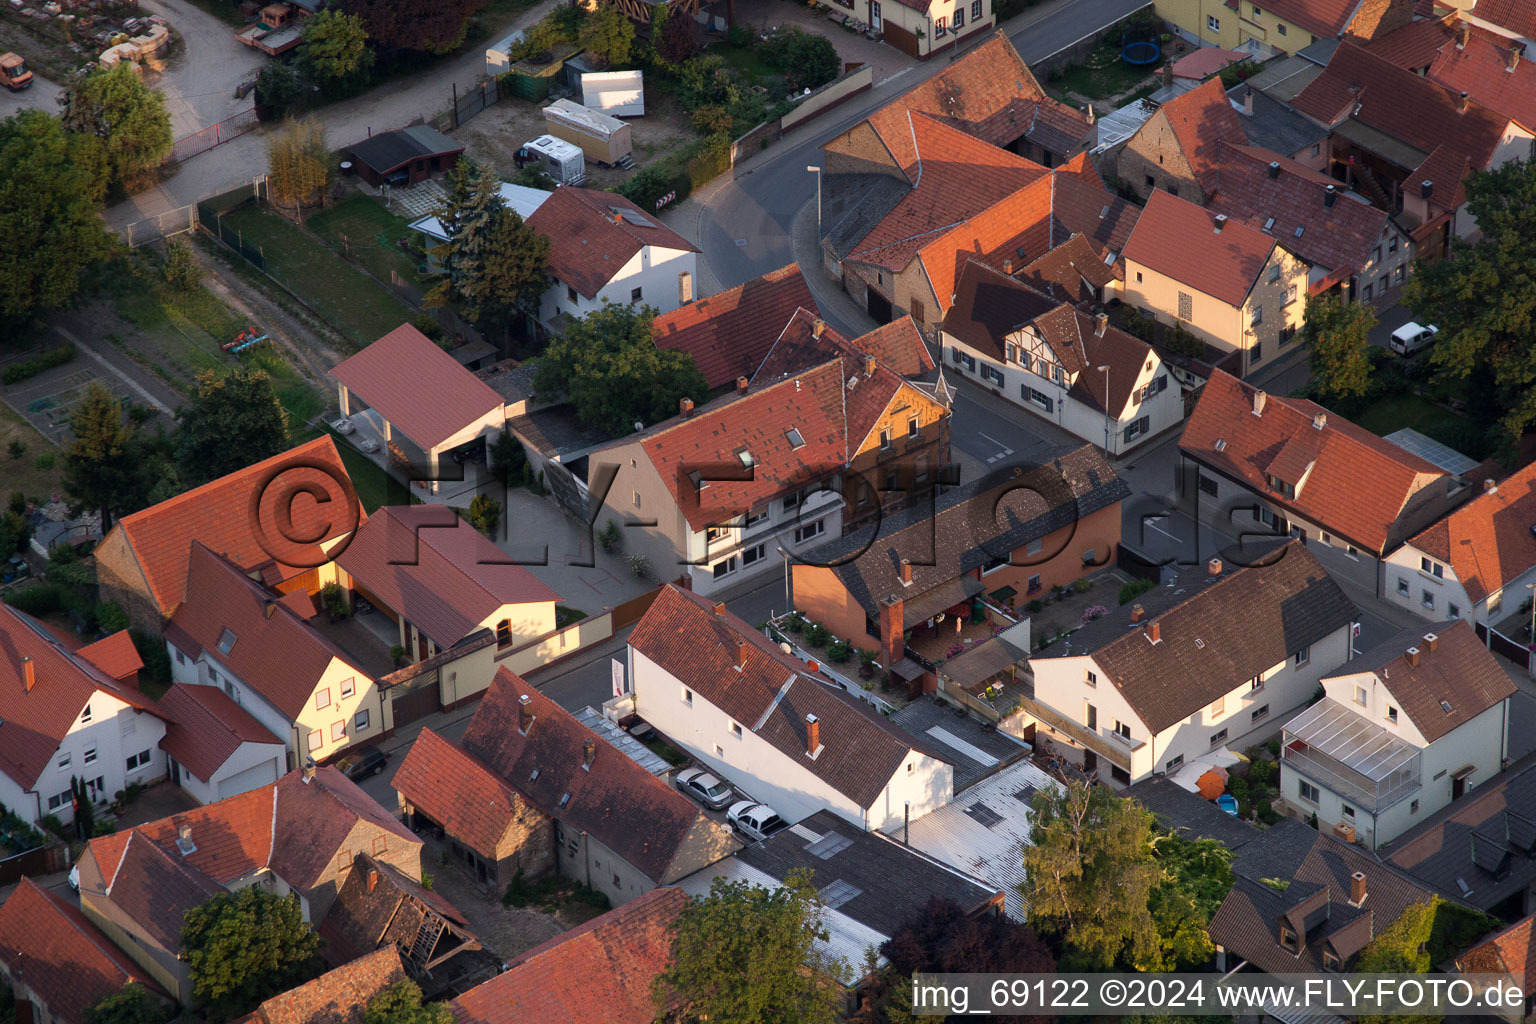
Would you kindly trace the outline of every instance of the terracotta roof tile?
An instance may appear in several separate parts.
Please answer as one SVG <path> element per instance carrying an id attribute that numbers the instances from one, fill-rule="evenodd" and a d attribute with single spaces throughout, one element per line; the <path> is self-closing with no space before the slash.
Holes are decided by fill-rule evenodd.
<path id="1" fill-rule="evenodd" d="M 1337 37 L 1348 24 L 1358 5 L 1358 0 L 1270 0 L 1262 6 L 1264 11 L 1304 29 L 1320 38 Z"/>
<path id="2" fill-rule="evenodd" d="M 907 115 L 909 110 L 948 120 L 955 127 L 995 146 L 1006 145 L 1036 129 L 1057 145 L 1046 147 L 1061 152 L 1061 137 L 1065 132 L 1080 141 L 1092 130 L 1084 116 L 1048 97 L 1004 34 L 999 34 L 978 46 L 944 70 L 921 83 L 869 116 L 868 121 L 910 178 L 914 176 L 917 160 Z"/>
<path id="3" fill-rule="evenodd" d="M 184 597 L 191 541 L 197 540 L 248 570 L 255 570 L 280 557 L 294 558 L 306 566 L 320 563 L 324 555 L 314 546 L 295 547 L 258 524 L 278 522 L 277 507 L 292 499 L 293 537 L 323 536 L 326 541 L 347 535 L 364 517 L 333 439 L 327 435 L 118 520 L 114 530 L 123 532 L 162 612 L 168 617 Z M 334 495 L 340 482 L 344 482 L 346 495 L 357 515 L 348 514 L 335 503 L 323 505 L 303 495 L 305 485 L 319 486 L 323 494 Z M 308 571 L 307 567 L 280 565 L 284 580 Z M 259 498 L 262 508 L 253 516 L 253 507 Z M 257 529 L 267 530 L 265 540 Z"/>
<path id="4" fill-rule="evenodd" d="M 1153 192 L 1126 245 L 1123 257 L 1233 306 L 1242 306 L 1276 245 L 1274 238 L 1242 223 L 1230 221 L 1218 232 L 1214 212 L 1159 190 Z"/>
<path id="5" fill-rule="evenodd" d="M 1148 617 L 1144 626 L 1125 626 L 1125 632 L 1092 653 L 1095 660 L 1146 726 L 1158 734 L 1301 650 L 1347 627 L 1357 614 L 1353 605 L 1306 547 L 1293 540 L 1250 567 L 1236 569 L 1164 613 Z M 1144 631 L 1155 621 L 1159 626 L 1160 642 L 1152 644 Z M 1241 617 L 1222 613 L 1233 608 L 1244 609 Z M 1079 645 L 1072 653 L 1089 653 Z"/>
<path id="6" fill-rule="evenodd" d="M 982 141 L 922 113 L 912 113 L 910 131 L 917 163 L 911 190 L 854 247 L 847 258 L 896 270 L 904 268 L 934 233 L 952 228 L 1035 180 L 1048 177 L 1050 171 L 1032 161 Z"/>
<path id="7" fill-rule="evenodd" d="M 1215 47 L 1201 47 L 1174 62 L 1172 70 L 1174 77 L 1201 81 L 1218 72 L 1223 68 L 1231 64 L 1253 59 L 1254 54 L 1244 51 L 1225 50 Z"/>
<path id="8" fill-rule="evenodd" d="M 127 681 L 143 668 L 143 663 L 126 628 L 95 642 L 81 647 L 75 652 L 77 656 L 88 661 L 114 680 Z"/>
<path id="9" fill-rule="evenodd" d="M 1515 984 L 1523 989 L 1532 988 L 1531 968 L 1536 967 L 1536 915 L 1526 917 L 1459 956 L 1455 963 L 1461 973 L 1491 973 L 1512 975 Z"/>
<path id="10" fill-rule="evenodd" d="M 1512 41 L 1491 32 L 1473 26 L 1464 50 L 1451 43 L 1442 46 L 1428 73 L 1430 78 L 1457 93 L 1466 91 L 1472 101 L 1502 116 L 1516 121 L 1529 129 L 1536 129 L 1536 62 L 1523 56 L 1513 69 L 1509 68 Z"/>
<path id="11" fill-rule="evenodd" d="M 469 725 L 461 747 L 493 769 L 538 808 L 573 829 L 589 833 L 658 885 L 673 881 L 682 874 L 679 858 L 709 846 L 723 856 L 734 843 L 724 828 L 713 821 L 698 806 L 630 758 L 505 667 L 498 672 Z M 533 720 L 526 732 L 521 728 L 524 697 Z M 593 744 L 593 761 L 584 767 L 587 743 Z M 687 866 L 689 872 L 703 863 Z"/>
<path id="12" fill-rule="evenodd" d="M 273 744 L 279 757 L 285 748 L 284 742 L 273 734 L 217 687 L 176 683 L 160 698 L 159 707 L 169 720 L 160 746 L 184 768 L 206 783 L 244 743 Z"/>
<path id="13" fill-rule="evenodd" d="M 810 311 L 800 309 L 793 312 L 759 365 L 748 376 L 750 384 L 761 387 L 810 370 L 851 351 L 846 337 Z"/>
<path id="14" fill-rule="evenodd" d="M 1524 38 L 1536 40 L 1536 10 L 1525 0 L 1479 0 L 1474 10 L 1475 15 L 1480 19 L 1497 25 Z"/>
<path id="15" fill-rule="evenodd" d="M 280 712 L 295 721 L 313 694 L 314 686 L 335 660 L 356 670 L 360 686 L 371 685 L 372 679 L 350 657 L 237 567 L 199 543 L 193 542 L 187 585 L 187 599 L 171 619 L 169 639 L 191 657 L 204 652 L 268 700 Z"/>
<path id="16" fill-rule="evenodd" d="M 392 784 L 401 796 L 459 840 L 490 861 L 496 859 L 496 849 L 506 831 L 515 821 L 516 790 L 485 764 L 458 745 L 426 727 L 397 769 Z"/>
<path id="17" fill-rule="evenodd" d="M 9 605 L 0 604 L 0 770 L 25 790 L 33 789 L 57 748 L 93 696 L 99 691 L 136 706 L 152 707 L 136 691 L 110 678 L 78 652 L 71 654 L 42 624 Z M 26 688 L 21 668 L 24 656 L 32 659 L 35 683 L 30 693 Z"/>
<path id="18" fill-rule="evenodd" d="M 1285 508 L 1379 556 L 1385 552 L 1412 518 L 1404 513 L 1419 506 L 1420 491 L 1438 483 L 1443 488 L 1449 477 L 1443 470 L 1311 402 L 1272 395 L 1266 396 L 1262 416 L 1253 415 L 1255 389 L 1219 370 L 1208 381 L 1179 441 L 1181 452 L 1265 495 L 1267 501 Z M 1295 437 L 1309 437 L 1318 414 L 1327 417 L 1320 432 L 1323 444 L 1308 478 L 1293 500 L 1270 490 L 1264 474 L 1281 449 Z M 1363 479 L 1373 482 L 1369 489 L 1358 486 Z"/>
<path id="19" fill-rule="evenodd" d="M 1449 17 L 1419 20 L 1365 44 L 1367 51 L 1399 67 L 1421 72 L 1432 64 L 1442 48 L 1454 38 L 1453 19 Z"/>
<path id="20" fill-rule="evenodd" d="M 1536 523 L 1536 462 L 1507 477 L 1492 491 L 1485 491 L 1411 539 L 1411 546 L 1449 564 L 1472 602 L 1480 602 L 1536 566 L 1536 538 L 1530 530 Z"/>
<path id="21" fill-rule="evenodd" d="M 402 324 L 333 368 L 330 373 L 359 399 L 375 410 L 397 430 L 424 449 L 435 447 L 486 415 L 504 407 L 501 396 L 411 324 Z"/>
<path id="22" fill-rule="evenodd" d="M 1207 195 L 1215 190 L 1215 176 L 1222 159 L 1224 142 L 1242 146 L 1247 140 L 1242 118 L 1233 107 L 1219 78 L 1213 78 L 1192 90 L 1169 101 L 1159 108 L 1159 113 L 1166 118 L 1194 174 Z"/>
<path id="23" fill-rule="evenodd" d="M 87 1009 L 97 1001 L 134 981 L 161 998 L 166 998 L 159 986 L 65 899 L 41 887 L 30 878 L 24 878 L 0 908 L 0 966 L 16 982 L 37 993 L 52 1018 L 64 1024 L 82 1024 Z"/>
<path id="24" fill-rule="evenodd" d="M 658 1014 L 651 994 L 653 980 L 669 966 L 672 947 L 672 925 L 688 901 L 684 892 L 674 887 L 658 888 L 513 958 L 507 971 L 461 995 L 451 1003 L 460 1024 L 651 1024 Z"/>
<path id="25" fill-rule="evenodd" d="M 380 507 L 339 557 L 336 562 L 370 592 L 422 630 L 441 648 L 450 648 L 481 628 L 483 623 L 505 606 L 552 604 L 561 598 L 522 565 L 515 564 L 491 541 L 445 506 L 418 505 Z M 513 632 L 530 635 L 528 628 L 518 629 L 515 612 Z"/>
<path id="26" fill-rule="evenodd" d="M 460 911 L 439 894 L 424 888 L 417 878 L 408 877 L 387 862 L 378 860 L 365 852 L 357 852 L 353 858 L 350 872 L 337 889 L 336 898 L 317 930 L 322 940 L 322 955 L 331 966 L 344 965 L 385 947 L 411 949 L 424 930 L 435 930 L 440 920 L 451 930 L 437 937 L 435 944 L 423 952 L 428 961 L 457 948 L 468 953 L 465 939 L 478 944 L 467 930 L 468 923 Z M 452 968 L 438 967 L 444 973 L 452 973 Z"/>
<path id="27" fill-rule="evenodd" d="M 277 800 L 270 868 L 291 885 L 306 890 L 312 888 L 340 853 L 350 852 L 343 847 L 359 821 L 365 821 L 389 834 L 379 858 L 418 869 L 422 841 L 338 769 L 327 766 L 319 768 L 310 783 L 304 782 L 301 771 L 290 772 L 276 783 Z"/>
<path id="28" fill-rule="evenodd" d="M 251 1016 L 260 1024 L 362 1024 L 366 1006 L 375 997 L 394 984 L 406 979 L 399 952 L 391 945 L 324 974 L 312 981 L 263 1002 Z"/>
<path id="29" fill-rule="evenodd" d="M 1085 236 L 1076 234 L 1023 268 L 1017 278 L 1048 295 L 1074 303 L 1095 301 L 1097 289 L 1105 288 L 1117 279 L 1114 271 Z"/>
<path id="30" fill-rule="evenodd" d="M 948 312 L 961 268 L 968 260 L 978 260 L 999 270 L 1008 264 L 1014 272 L 1051 249 L 1061 235 L 1062 241 L 1067 233 L 1053 215 L 1054 176 L 1047 175 L 1026 185 L 949 230 L 937 235 L 925 243 L 919 255 L 942 312 Z M 1107 206 L 1112 198 L 1106 193 L 1104 197 Z"/>
<path id="31" fill-rule="evenodd" d="M 560 187 L 526 220 L 529 226 L 550 238 L 549 272 L 591 300 L 645 246 L 698 253 L 699 248 L 617 193 L 582 188 Z"/>
<path id="32" fill-rule="evenodd" d="M 1347 663 L 1344 674 L 1373 672 L 1427 741 L 1432 742 L 1516 693 L 1516 687 L 1467 621 L 1459 619 L 1432 624 L 1421 624 L 1401 631 Z M 1412 665 L 1406 652 L 1411 646 L 1419 651 L 1418 666 Z M 1430 651 L 1426 637 L 1432 633 L 1436 638 L 1434 651 Z M 1452 705 L 1447 712 L 1441 702 Z"/>
<path id="33" fill-rule="evenodd" d="M 670 585 L 664 588 L 628 639 L 630 646 L 733 719 L 861 807 L 870 807 L 912 749 L 923 749 L 915 739 L 808 669 L 803 662 L 784 654 L 761 633 L 728 611 L 721 612 L 706 598 Z M 814 760 L 806 754 L 805 716 L 815 714 L 823 723 L 823 750 Z"/>
<path id="34" fill-rule="evenodd" d="M 904 316 L 845 343 L 851 351 L 873 355 L 899 375 L 906 377 L 917 377 L 935 368 L 934 360 L 911 316 Z"/>
<path id="35" fill-rule="evenodd" d="M 145 838 L 142 832 L 131 831 L 116 871 L 107 878 L 106 892 L 114 906 L 140 925 L 149 936 L 167 950 L 179 950 L 186 913 L 212 897 L 226 891 L 223 886 L 189 864 L 174 848 L 170 851 Z"/>
<path id="36" fill-rule="evenodd" d="M 1373 250 L 1382 244 L 1382 234 L 1388 225 L 1388 214 L 1335 184 L 1333 206 L 1327 206 L 1329 182 L 1292 161 L 1266 150 L 1244 147 L 1228 147 L 1228 157 L 1219 170 L 1217 191 L 1207 207 L 1264 231 L 1300 258 L 1325 270 L 1358 271 L 1373 259 Z M 1281 164 L 1276 176 L 1271 177 L 1269 162 Z"/>
<path id="37" fill-rule="evenodd" d="M 1067 232 L 1081 234 L 1090 239 L 1098 249 L 1121 253 L 1141 213 L 1140 206 L 1105 190 L 1102 185 L 1093 185 L 1081 177 L 1058 172 L 1054 173 L 1055 187 L 1053 207 L 1056 218 Z"/>
<path id="38" fill-rule="evenodd" d="M 706 297 L 655 318 L 652 326 L 658 348 L 689 352 L 711 389 L 732 385 L 741 376 L 751 377 L 777 338 L 783 324 L 801 307 L 817 315 L 817 305 L 796 263 L 730 289 Z"/>

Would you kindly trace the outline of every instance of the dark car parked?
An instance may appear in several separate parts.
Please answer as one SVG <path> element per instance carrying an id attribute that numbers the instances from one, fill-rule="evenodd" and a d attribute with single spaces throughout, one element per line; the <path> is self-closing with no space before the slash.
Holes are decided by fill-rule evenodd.
<path id="1" fill-rule="evenodd" d="M 388 755 L 374 745 L 365 745 L 346 754 L 335 763 L 335 767 L 341 771 L 350 779 L 356 781 L 375 775 L 383 771 L 388 761 Z"/>

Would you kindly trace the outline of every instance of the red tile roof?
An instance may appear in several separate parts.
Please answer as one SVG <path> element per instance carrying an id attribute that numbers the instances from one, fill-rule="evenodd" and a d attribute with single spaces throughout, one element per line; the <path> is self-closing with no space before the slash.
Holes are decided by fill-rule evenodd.
<path id="1" fill-rule="evenodd" d="M 357 672 L 359 687 L 371 685 L 372 679 L 349 656 L 233 564 L 194 541 L 188 573 L 187 599 L 177 610 L 166 630 L 167 640 L 192 658 L 204 652 L 271 703 L 281 713 L 295 721 L 310 699 L 317 683 L 334 661 L 340 661 Z"/>
<path id="2" fill-rule="evenodd" d="M 817 314 L 818 308 L 797 264 L 792 264 L 731 289 L 705 297 L 671 312 L 657 316 L 652 324 L 658 348 L 689 352 L 711 389 L 732 385 L 741 376 L 751 377 L 795 310 L 801 308 Z"/>
<path id="3" fill-rule="evenodd" d="M 1114 269 L 1106 264 L 1102 255 L 1084 235 L 1074 234 L 1069 239 L 1024 267 L 1017 275 L 1019 279 L 1048 295 L 1074 303 L 1094 301 L 1097 289 L 1105 288 L 1117 279 Z"/>
<path id="4" fill-rule="evenodd" d="M 249 1017 L 241 1019 L 256 1024 L 362 1024 L 367 1004 L 386 989 L 407 978 L 397 949 L 391 945 L 330 971 L 311 981 L 265 1001 Z"/>
<path id="5" fill-rule="evenodd" d="M 34 788 L 58 747 L 94 695 L 101 692 L 140 708 L 152 707 L 135 690 L 115 681 L 77 653 L 72 654 L 40 623 L 9 605 L 0 604 L 0 770 L 26 791 Z M 32 658 L 35 686 L 28 693 L 22 671 L 22 657 Z"/>
<path id="6" fill-rule="evenodd" d="M 1411 546 L 1450 565 L 1471 601 L 1480 602 L 1536 566 L 1536 540 L 1530 529 L 1536 522 L 1536 462 L 1507 477 L 1492 491 L 1485 491 L 1411 539 Z"/>
<path id="7" fill-rule="evenodd" d="M 1215 190 L 1215 176 L 1224 154 L 1223 143 L 1245 145 L 1247 140 L 1242 118 L 1233 107 L 1219 78 L 1214 78 L 1166 103 L 1157 112 L 1165 117 L 1204 192 L 1208 195 Z"/>
<path id="8" fill-rule="evenodd" d="M 527 220 L 529 226 L 550 238 L 549 271 L 555 277 L 591 300 L 645 246 L 699 253 L 699 248 L 623 197 L 611 192 L 580 188 L 562 187 L 545 200 Z"/>
<path id="9" fill-rule="evenodd" d="M 807 310 L 801 309 L 795 311 L 783 327 L 773 344 L 754 371 L 748 375 L 750 384 L 762 386 L 811 369 L 850 351 L 848 341 L 841 333 Z"/>
<path id="10" fill-rule="evenodd" d="M 89 841 L 88 848 L 108 881 L 117 873 L 130 837 L 140 835 L 223 886 L 262 868 L 269 868 L 296 889 L 307 890 L 334 859 L 345 840 L 360 820 L 365 820 L 390 834 L 385 859 L 419 859 L 420 841 L 336 768 L 320 767 L 307 784 L 298 770 L 271 785 Z M 181 826 L 189 827 L 194 850 L 182 858 L 176 845 Z"/>
<path id="11" fill-rule="evenodd" d="M 30 878 L 22 878 L 16 889 L 0 908 L 0 974 L 10 977 L 13 987 L 22 986 L 37 994 L 51 1018 L 64 1024 L 82 1024 L 87 1009 L 101 998 L 114 993 L 130 982 L 137 982 L 158 997 L 166 998 L 160 987 L 65 898 L 41 887 Z"/>
<path id="12" fill-rule="evenodd" d="M 451 1005 L 460 1024 L 652 1024 L 659 1012 L 652 998 L 652 982 L 670 963 L 674 922 L 688 901 L 685 893 L 673 886 L 654 890 L 515 957 L 505 972 L 459 996 Z"/>
<path id="13" fill-rule="evenodd" d="M 116 871 L 106 879 L 106 894 L 117 908 L 135 922 L 165 951 L 179 950 L 186 913 L 213 897 L 226 891 L 223 886 L 192 866 L 177 852 L 169 851 L 136 832 L 130 832 Z"/>
<path id="14" fill-rule="evenodd" d="M 1430 625 L 1420 624 L 1403 630 L 1342 667 L 1336 676 L 1372 672 L 1428 743 L 1432 743 L 1491 708 L 1496 707 L 1516 693 L 1516 687 L 1467 619 L 1459 619 Z M 1410 663 L 1408 649 L 1418 650 L 1417 665 Z M 1432 652 L 1426 637 L 1432 634 L 1437 638 Z"/>
<path id="15" fill-rule="evenodd" d="M 1253 59 L 1254 54 L 1244 51 L 1227 50 L 1215 47 L 1201 47 L 1186 55 L 1173 63 L 1172 74 L 1177 78 L 1192 79 L 1198 81 L 1203 80 L 1231 64 Z"/>
<path id="16" fill-rule="evenodd" d="M 912 188 L 854 247 L 847 258 L 896 270 L 903 269 L 935 234 L 959 224 L 1035 180 L 1048 177 L 1050 171 L 1032 161 L 982 141 L 925 114 L 912 113 L 910 131 L 916 163 Z"/>
<path id="17" fill-rule="evenodd" d="M 657 884 L 667 884 L 710 861 L 685 864 L 679 858 L 696 857 L 707 848 L 723 857 L 733 845 L 728 833 L 692 802 L 509 670 L 501 668 L 483 698 L 462 740 L 462 748 L 497 772 L 538 808 L 571 829 L 587 832 Z M 534 720 L 525 733 L 522 727 L 523 697 Z M 594 743 L 592 763 L 583 768 L 587 743 Z"/>
<path id="18" fill-rule="evenodd" d="M 277 746 L 279 756 L 285 747 L 284 741 L 274 735 L 216 686 L 176 683 L 159 699 L 159 708 L 169 719 L 161 747 L 184 768 L 206 783 L 244 743 L 272 744 Z"/>
<path id="19" fill-rule="evenodd" d="M 1404 514 L 1421 490 L 1449 479 L 1445 471 L 1309 401 L 1267 395 L 1262 415 L 1253 415 L 1256 389 L 1219 370 L 1215 372 L 1206 384 L 1179 440 L 1181 452 L 1265 495 L 1267 501 L 1287 509 L 1379 556 L 1400 538 L 1406 524 Z M 1292 441 L 1316 446 L 1309 475 L 1294 499 L 1285 498 L 1269 489 L 1265 475 Z M 1327 417 L 1320 431 L 1313 425 L 1318 414 Z M 1360 481 L 1371 481 L 1371 487 L 1360 487 Z"/>
<path id="20" fill-rule="evenodd" d="M 733 517 L 784 494 L 821 481 L 844 468 L 851 458 L 850 439 L 844 404 L 845 364 L 839 357 L 790 379 L 755 388 L 744 395 L 733 394 L 694 412 L 690 417 L 670 419 L 641 436 L 641 445 L 689 523 L 696 531 Z M 754 463 L 750 478 L 737 452 L 749 451 Z M 788 435 L 795 429 L 803 443 L 797 447 Z"/>
<path id="21" fill-rule="evenodd" d="M 1419 73 L 1431 65 L 1441 49 L 1453 38 L 1454 17 L 1446 17 L 1419 20 L 1365 44 L 1368 51 L 1399 67 L 1409 69 Z"/>
<path id="22" fill-rule="evenodd" d="M 847 342 L 847 346 L 851 351 L 873 355 L 899 375 L 906 377 L 919 376 L 935 367 L 934 360 L 913 320 L 909 314 Z"/>
<path id="23" fill-rule="evenodd" d="M 318 546 L 290 544 L 274 525 L 280 522 L 279 506 L 292 509 L 292 537 L 322 536 L 326 542 L 347 535 L 366 517 L 357 500 L 345 467 L 331 437 L 327 435 L 118 520 L 114 529 L 123 533 L 163 613 L 168 616 L 184 598 L 191 540 L 199 541 L 251 572 L 273 564 L 284 580 L 304 573 L 325 559 Z M 307 496 L 309 486 L 332 498 L 326 505 Z M 299 565 L 273 563 L 275 558 L 293 558 Z"/>
<path id="24" fill-rule="evenodd" d="M 887 374 L 908 377 L 918 376 L 934 368 L 934 362 L 911 316 L 905 316 L 851 340 L 807 311 L 799 309 L 790 320 L 750 380 L 751 385 L 760 386 L 806 372 L 840 356 L 851 357 L 845 365 L 851 373 L 855 371 L 865 375 L 865 358 L 872 355 L 882 367 L 880 387 L 887 391 L 896 386 Z"/>
<path id="25" fill-rule="evenodd" d="M 459 840 L 488 860 L 496 860 L 498 844 L 516 819 L 517 791 L 480 760 L 430 728 L 424 728 L 395 773 L 392 784 L 401 796 Z"/>
<path id="26" fill-rule="evenodd" d="M 398 431 L 425 450 L 436 447 L 481 418 L 504 407 L 501 396 L 411 324 L 402 324 L 333 368 L 331 372 L 355 397 L 374 409 Z"/>
<path id="27" fill-rule="evenodd" d="M 1456 960 L 1457 969 L 1463 973 L 1512 974 L 1514 984 L 1525 990 L 1532 988 L 1532 969 L 1536 967 L 1536 915 L 1528 916 L 1463 953 Z"/>
<path id="28" fill-rule="evenodd" d="M 912 750 L 925 750 L 915 739 L 824 678 L 812 673 L 804 662 L 782 652 L 759 631 L 728 611 L 717 611 L 713 601 L 671 585 L 664 587 L 629 638 L 630 647 L 778 750 L 781 754 L 864 808 L 870 807 Z M 812 759 L 806 752 L 805 715 L 814 713 L 823 724 L 821 753 Z"/>
<path id="29" fill-rule="evenodd" d="M 1510 40 L 1478 27 L 1471 27 L 1464 50 L 1449 42 L 1442 46 L 1428 73 L 1429 77 L 1457 93 L 1467 92 L 1472 101 L 1502 116 L 1516 121 L 1528 129 L 1536 130 L 1536 60 L 1536 53 L 1521 57 L 1513 70 L 1508 67 L 1512 44 Z"/>
<path id="30" fill-rule="evenodd" d="M 552 604 L 561 598 L 522 565 L 514 564 L 495 544 L 445 506 L 418 505 L 380 507 L 336 561 L 366 589 L 427 634 L 440 648 L 450 648 L 481 628 L 481 624 L 505 606 Z M 514 613 L 514 632 L 528 633 L 528 629 L 518 630 Z"/>
<path id="31" fill-rule="evenodd" d="M 1265 231 L 1285 248 L 1307 262 L 1327 270 L 1357 272 L 1373 258 L 1373 250 L 1383 244 L 1382 233 L 1388 226 L 1388 215 L 1326 178 L 1274 152 L 1248 147 L 1227 147 L 1227 158 L 1220 167 L 1217 190 L 1207 207 Z M 1335 189 L 1332 208 L 1326 205 L 1330 183 Z M 1270 162 L 1281 164 L 1276 176 L 1270 176 Z"/>
<path id="32" fill-rule="evenodd" d="M 1536 40 L 1536 9 L 1531 6 L 1528 0 L 1479 0 L 1472 12 L 1478 18 L 1499 26 L 1524 38 Z"/>
<path id="33" fill-rule="evenodd" d="M 1266 15 L 1272 15 L 1304 29 L 1320 38 L 1337 37 L 1348 24 L 1358 4 L 1358 0 L 1270 0 L 1261 6 Z"/>
<path id="34" fill-rule="evenodd" d="M 1431 156 L 1443 146 L 1445 153 L 1432 168 L 1437 172 L 1453 171 L 1463 159 L 1474 169 L 1486 169 L 1505 132 L 1509 119 L 1472 102 L 1465 111 L 1458 110 L 1457 94 L 1446 87 L 1393 64 L 1348 40 L 1341 42 L 1328 66 L 1291 101 L 1295 109 L 1330 127 L 1350 116 Z M 1436 181 L 1438 197 L 1450 192 L 1450 183 L 1422 166 L 1412 169 L 1415 178 Z M 1464 201 L 1464 189 L 1458 177 L 1448 205 L 1454 209 Z"/>
<path id="35" fill-rule="evenodd" d="M 1160 190 L 1153 192 L 1130 237 L 1123 254 L 1125 260 L 1135 262 L 1235 307 L 1244 304 L 1275 246 L 1275 238 L 1240 222 L 1228 221 L 1222 230 L 1216 231 L 1216 213 Z"/>
<path id="36" fill-rule="evenodd" d="M 77 656 L 85 659 L 116 681 L 127 681 L 143 668 L 143 663 L 126 628 L 95 642 L 81 647 L 75 652 Z"/>

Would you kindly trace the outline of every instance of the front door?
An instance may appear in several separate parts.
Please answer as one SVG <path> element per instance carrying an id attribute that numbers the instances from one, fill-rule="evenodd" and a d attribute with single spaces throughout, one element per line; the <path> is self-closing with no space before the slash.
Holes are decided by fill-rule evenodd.
<path id="1" fill-rule="evenodd" d="M 1084 750 L 1083 769 L 1085 773 L 1091 775 L 1095 773 L 1097 768 L 1097 753 L 1091 750 Z"/>
<path id="2" fill-rule="evenodd" d="M 870 11 L 870 23 L 873 30 L 877 33 L 882 32 L 882 25 L 881 8 L 880 3 L 875 0 L 871 0 Z"/>
<path id="3" fill-rule="evenodd" d="M 1466 779 L 1464 778 L 1453 778 L 1452 785 L 1452 801 L 1461 799 L 1465 795 L 1466 789 Z"/>

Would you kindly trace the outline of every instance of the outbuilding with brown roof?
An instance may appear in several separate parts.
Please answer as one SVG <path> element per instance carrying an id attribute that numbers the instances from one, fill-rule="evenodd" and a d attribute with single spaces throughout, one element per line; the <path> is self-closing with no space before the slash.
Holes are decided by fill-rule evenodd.
<path id="1" fill-rule="evenodd" d="M 711 389 L 733 386 L 739 377 L 752 377 L 783 327 L 798 308 L 817 316 L 819 310 L 797 264 L 792 264 L 742 284 L 684 305 L 656 317 L 652 324 L 658 348 L 689 353 Z"/>
<path id="2" fill-rule="evenodd" d="M 157 705 L 167 718 L 166 734 L 159 744 L 169 757 L 168 773 L 185 791 L 204 804 L 275 783 L 286 767 L 286 745 L 218 687 L 175 683 L 161 698 Z"/>

